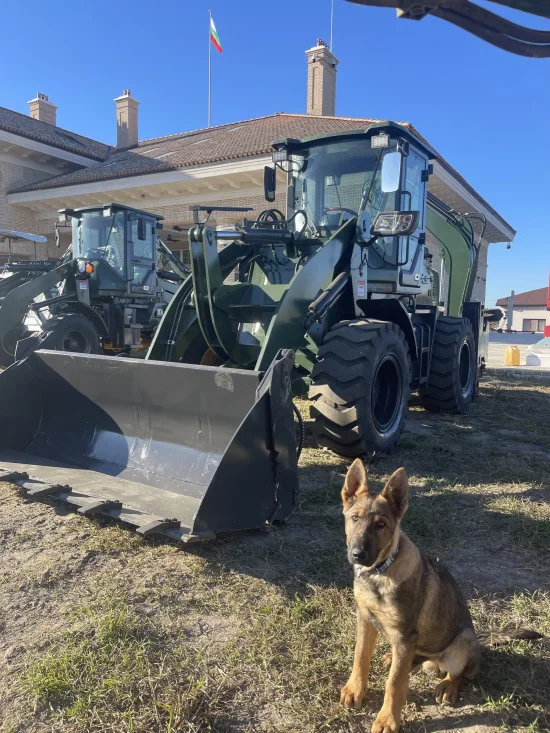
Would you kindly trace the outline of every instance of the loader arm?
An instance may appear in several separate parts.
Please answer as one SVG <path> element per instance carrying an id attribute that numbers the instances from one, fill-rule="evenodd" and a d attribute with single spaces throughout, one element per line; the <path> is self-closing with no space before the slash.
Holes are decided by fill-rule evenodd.
<path id="1" fill-rule="evenodd" d="M 190 243 L 193 285 L 197 315 L 202 333 L 209 348 L 222 362 L 228 361 L 235 352 L 236 344 L 236 334 L 232 329 L 226 314 L 222 314 L 221 318 L 217 315 L 215 300 L 216 294 L 223 285 L 224 279 L 218 253 L 216 237 L 214 231 L 211 227 L 195 227 L 190 233 Z"/>
<path id="2" fill-rule="evenodd" d="M 332 281 L 337 267 L 345 250 L 354 239 L 357 221 L 354 216 L 349 220 L 327 241 L 307 261 L 295 275 L 281 301 L 268 329 L 258 361 L 255 368 L 259 370 L 266 369 L 282 345 L 292 343 L 295 350 L 305 347 L 307 328 L 305 324 L 309 306 Z"/>
<path id="3" fill-rule="evenodd" d="M 39 272 L 35 271 L 34 273 L 29 270 L 10 271 L 4 272 L 0 278 L 0 303 L 2 303 L 7 294 L 27 281 L 44 273 L 48 268 L 42 268 Z"/>
<path id="4" fill-rule="evenodd" d="M 71 262 L 66 262 L 54 269 L 16 287 L 3 298 L 0 308 L 0 341 L 11 330 L 22 322 L 28 310 L 30 304 L 34 298 L 50 289 L 66 277 L 70 269 Z"/>
<path id="5" fill-rule="evenodd" d="M 155 332 L 151 345 L 144 359 L 158 361 L 181 361 L 192 341 L 200 332 L 196 309 L 186 307 L 187 302 L 193 290 L 194 282 L 190 273 L 187 278 L 181 285 L 178 291 L 167 306 L 161 321 Z M 239 256 L 242 252 L 242 246 L 234 241 L 224 248 L 218 255 L 222 276 L 226 277 L 239 262 Z"/>

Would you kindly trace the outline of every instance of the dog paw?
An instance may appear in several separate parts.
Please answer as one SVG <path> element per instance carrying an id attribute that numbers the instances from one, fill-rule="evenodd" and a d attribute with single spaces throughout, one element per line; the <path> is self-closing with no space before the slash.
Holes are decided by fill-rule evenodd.
<path id="1" fill-rule="evenodd" d="M 387 712 L 381 709 L 371 728 L 371 733 L 397 733 L 400 727 L 400 723 L 391 712 Z"/>
<path id="2" fill-rule="evenodd" d="M 435 699 L 438 704 L 444 704 L 453 705 L 455 704 L 460 686 L 460 679 L 451 680 L 446 678 L 437 685 L 435 692 Z"/>
<path id="3" fill-rule="evenodd" d="M 350 680 L 342 689 L 340 699 L 340 703 L 344 708 L 359 710 L 365 695 L 365 691 L 363 685 L 355 683 L 354 681 Z"/>
<path id="4" fill-rule="evenodd" d="M 393 653 L 389 652 L 384 655 L 384 656 L 382 660 L 382 665 L 385 669 L 389 669 L 391 667 L 392 659 L 392 654 Z"/>

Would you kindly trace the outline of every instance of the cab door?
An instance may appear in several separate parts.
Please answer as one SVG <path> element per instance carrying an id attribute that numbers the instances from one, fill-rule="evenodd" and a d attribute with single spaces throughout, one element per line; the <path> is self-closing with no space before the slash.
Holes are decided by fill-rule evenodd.
<path id="1" fill-rule="evenodd" d="M 411 146 L 409 153 L 403 160 L 405 164 L 404 187 L 402 194 L 402 210 L 419 211 L 419 217 L 416 231 L 408 237 L 401 237 L 401 255 L 400 260 L 403 264 L 399 276 L 399 285 L 403 287 L 416 288 L 421 288 L 421 275 L 424 258 L 424 248 L 425 218 L 428 172 L 428 160 L 426 156 L 421 154 Z"/>
<path id="2" fill-rule="evenodd" d="M 156 274 L 155 270 L 156 254 L 156 242 L 155 219 L 151 217 L 138 215 L 130 215 L 129 228 L 129 248 L 130 260 L 129 264 L 130 292 L 137 295 L 154 296 L 156 287 Z"/>

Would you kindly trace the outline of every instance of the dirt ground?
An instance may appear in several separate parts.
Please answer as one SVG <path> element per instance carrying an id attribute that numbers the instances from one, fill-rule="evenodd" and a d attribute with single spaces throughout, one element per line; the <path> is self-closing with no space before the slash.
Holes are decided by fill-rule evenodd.
<path id="1" fill-rule="evenodd" d="M 87 732 L 164 733 L 209 731 L 358 733 L 368 729 L 381 704 L 386 674 L 380 663 L 386 645 L 377 648 L 364 710 L 350 714 L 338 706 L 339 691 L 351 669 L 355 628 L 350 566 L 346 562 L 339 494 L 347 462 L 313 445 L 309 431 L 300 469 L 301 507 L 285 525 L 266 532 L 248 532 L 185 548 L 169 541 L 143 539 L 122 525 L 83 518 L 61 504 L 25 500 L 15 487 L 0 483 L 0 732 L 73 733 Z M 477 402 L 466 416 L 430 415 L 414 404 L 400 447 L 390 457 L 374 457 L 369 466 L 370 482 L 379 488 L 394 469 L 404 464 L 411 478 L 412 498 L 403 526 L 421 549 L 448 564 L 467 596 L 477 629 L 484 631 L 510 624 L 533 628 L 550 637 L 550 409 L 550 388 L 530 383 L 487 381 Z M 459 731 L 477 733 L 550 730 L 550 638 L 532 642 L 521 641 L 485 652 L 480 677 L 463 690 L 456 708 L 437 707 L 433 701 L 434 678 L 422 673 L 414 674 L 404 714 L 403 732 Z M 299 403 L 304 416 L 309 405 Z"/>

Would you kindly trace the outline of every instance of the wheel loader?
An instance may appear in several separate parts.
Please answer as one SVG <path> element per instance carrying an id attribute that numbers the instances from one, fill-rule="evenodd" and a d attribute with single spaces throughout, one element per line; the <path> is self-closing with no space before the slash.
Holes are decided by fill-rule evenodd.
<path id="1" fill-rule="evenodd" d="M 347 457 L 393 449 L 404 427 L 411 390 L 417 390 L 427 410 L 464 412 L 475 397 L 484 364 L 488 329 L 482 303 L 472 300 L 479 248 L 471 216 L 457 214 L 426 191 L 434 152 L 407 129 L 390 121 L 356 131 L 273 142 L 273 165 L 264 170 L 265 199 L 272 204 L 276 196 L 276 167 L 287 173 L 287 212 L 271 208 L 232 227 L 210 227 L 210 215 L 227 207 L 193 206 L 194 226 L 188 231 L 192 272 L 169 303 L 144 360 L 38 350 L 0 374 L 0 467 L 32 495 L 54 494 L 78 506 L 82 513 L 99 512 L 131 521 L 142 533 L 159 532 L 188 541 L 228 531 L 259 527 L 287 518 L 297 501 L 297 451 L 291 394 L 309 388 L 314 435 L 319 444 Z M 434 268 L 427 240 L 439 248 L 446 271 Z"/>
<path id="2" fill-rule="evenodd" d="M 7 366 L 15 360 L 17 347 L 19 359 L 37 348 L 58 349 L 78 353 L 107 353 L 114 354 L 143 349 L 150 343 L 153 331 L 160 321 L 165 306 L 189 272 L 156 235 L 162 217 L 117 204 L 77 209 L 65 209 L 59 212 L 58 233 L 60 224 L 72 228 L 72 245 L 58 262 L 43 261 L 6 265 L 9 276 L 0 282 L 0 366 Z"/>

